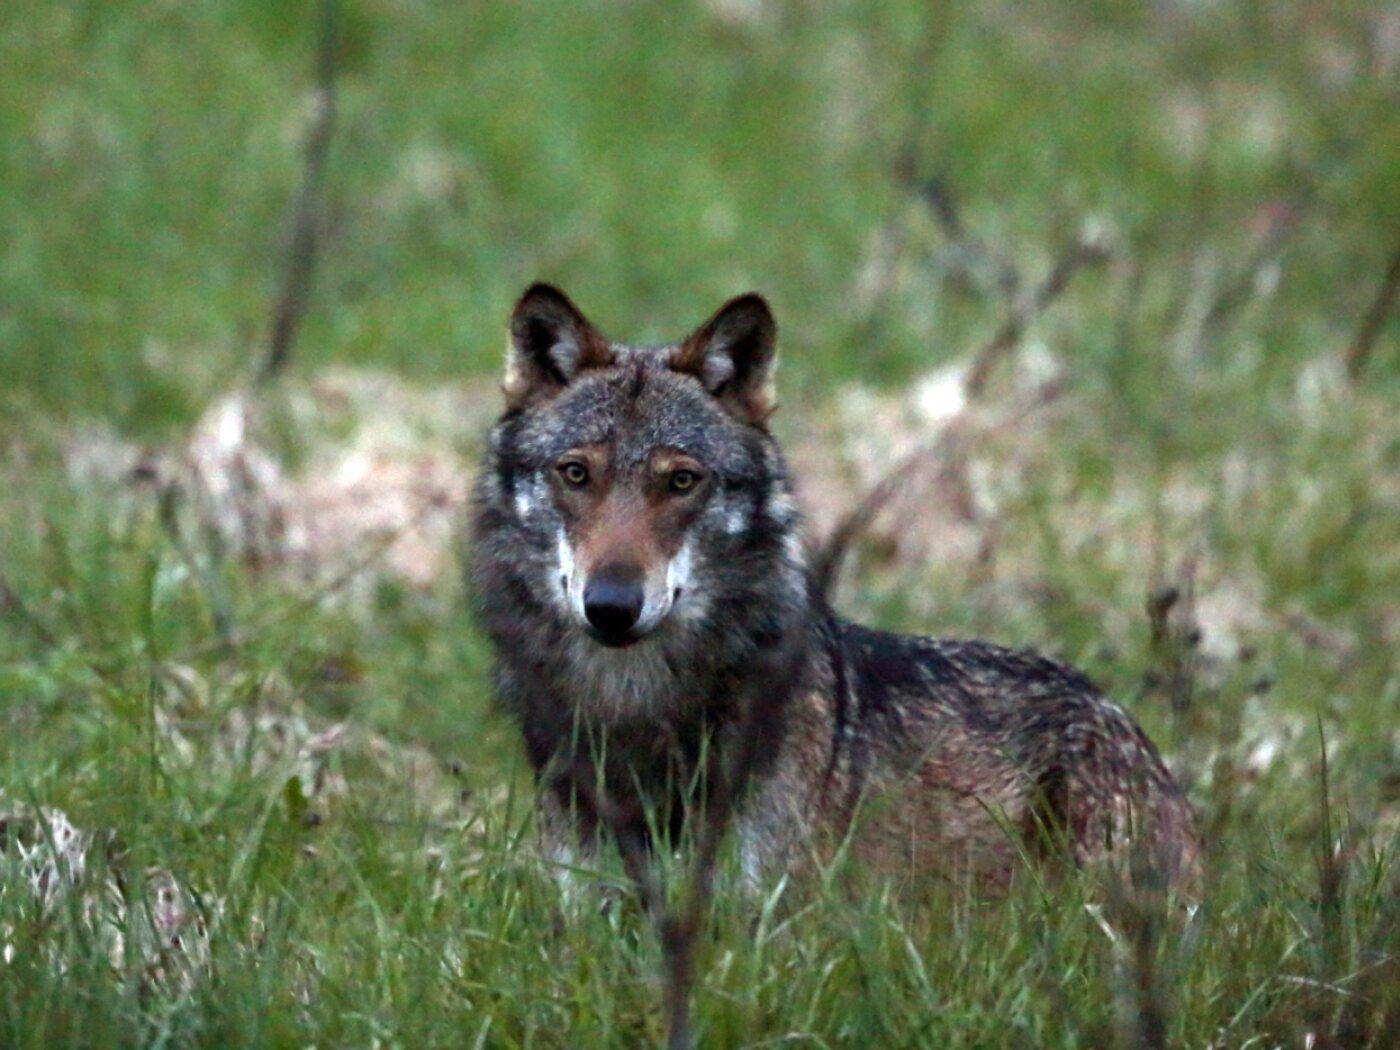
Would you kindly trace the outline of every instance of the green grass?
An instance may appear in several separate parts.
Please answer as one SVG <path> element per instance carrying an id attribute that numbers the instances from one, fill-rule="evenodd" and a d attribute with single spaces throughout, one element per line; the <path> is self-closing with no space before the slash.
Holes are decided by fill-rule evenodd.
<path id="1" fill-rule="evenodd" d="M 1058 408 L 980 442 L 974 453 L 995 494 L 995 558 L 886 563 L 880 542 L 864 546 L 840 605 L 886 627 L 981 635 L 1044 648 L 1082 664 L 1174 754 L 1209 834 L 1211 879 L 1198 912 L 1168 919 L 1078 883 L 1021 878 L 1007 901 L 980 901 L 952 891 L 912 900 L 830 879 L 755 898 L 720 893 L 695 1004 L 703 1046 L 1137 1046 L 1160 1015 L 1168 1046 L 1301 1046 L 1310 1031 L 1380 1048 L 1400 1040 L 1400 604 L 1400 323 L 1392 318 L 1356 385 L 1335 370 L 1400 236 L 1400 72 L 1391 13 L 1366 4 L 952 4 L 930 17 L 922 4 L 440 4 L 346 0 L 324 256 L 288 385 L 304 393 L 333 365 L 384 368 L 422 386 L 490 383 L 512 298 L 535 276 L 562 283 L 606 331 L 636 340 L 672 337 L 748 286 L 771 295 L 783 330 L 781 434 L 840 461 L 883 435 L 884 419 L 841 416 L 857 383 L 887 401 L 988 337 L 1005 312 L 987 261 L 958 254 L 898 173 L 946 178 L 974 235 L 1035 281 L 1088 219 L 1113 229 L 1115 261 L 1083 273 L 1027 334 L 1062 366 L 1069 386 Z M 74 474 L 72 442 L 98 425 L 132 447 L 177 450 L 210 401 L 248 377 L 265 336 L 310 85 L 314 11 L 309 3 L 8 3 L 0 13 L 0 608 L 0 811 L 56 806 L 95 839 L 76 887 L 45 905 L 28 887 L 11 824 L 0 877 L 0 1046 L 635 1046 L 662 1036 L 658 947 L 634 905 L 567 904 L 533 846 L 528 775 L 512 728 L 489 705 L 489 655 L 452 572 L 422 589 L 386 577 L 354 595 L 242 561 L 192 530 L 176 545 L 147 486 Z M 1194 588 L 1210 644 L 1222 614 L 1238 645 L 1193 647 L 1181 614 L 1154 640 L 1144 603 L 1164 583 Z M 153 888 L 169 872 L 189 897 L 181 951 L 154 950 Z M 1284 207 L 1301 208 L 1297 230 L 1256 274 L 1248 269 L 1262 231 Z M 343 433 L 292 414 L 276 443 L 289 460 Z M 232 620 L 238 644 L 220 646 L 215 616 Z M 1008 367 L 989 402 L 1011 396 Z"/>

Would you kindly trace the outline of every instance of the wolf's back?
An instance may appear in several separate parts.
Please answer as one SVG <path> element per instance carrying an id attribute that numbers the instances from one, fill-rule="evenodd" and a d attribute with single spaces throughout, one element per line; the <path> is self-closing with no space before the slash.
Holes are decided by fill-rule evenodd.
<path id="1" fill-rule="evenodd" d="M 883 866 L 963 868 L 975 876 L 1002 879 L 1020 856 L 1066 845 L 1076 863 L 1089 866 L 1109 857 L 1127 860 L 1133 848 L 1147 847 L 1169 882 L 1194 875 L 1198 853 L 1192 811 L 1150 741 L 1132 718 L 1104 697 L 1082 673 L 1044 657 L 983 642 L 895 635 L 841 622 L 835 632 L 833 656 L 840 664 L 846 696 L 836 698 L 850 724 L 849 789 L 869 800 L 854 838 Z"/>

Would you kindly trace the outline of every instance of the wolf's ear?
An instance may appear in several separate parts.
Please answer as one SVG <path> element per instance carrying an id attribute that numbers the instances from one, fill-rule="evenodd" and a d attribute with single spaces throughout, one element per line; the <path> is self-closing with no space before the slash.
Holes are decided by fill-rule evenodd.
<path id="1" fill-rule="evenodd" d="M 669 363 L 673 370 L 693 375 L 732 413 L 747 422 L 763 423 L 775 408 L 776 324 L 767 302 L 758 294 L 750 293 L 730 300 L 673 352 Z"/>
<path id="2" fill-rule="evenodd" d="M 503 386 L 508 403 L 515 408 L 539 396 L 555 393 L 571 382 L 583 369 L 608 366 L 614 359 L 609 345 L 565 294 L 549 284 L 537 283 L 530 286 L 517 303 L 512 315 Z"/>

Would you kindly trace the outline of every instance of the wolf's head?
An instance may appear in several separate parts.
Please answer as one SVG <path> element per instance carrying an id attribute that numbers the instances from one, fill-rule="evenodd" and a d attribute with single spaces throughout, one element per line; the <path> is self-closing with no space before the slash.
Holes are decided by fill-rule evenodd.
<path id="1" fill-rule="evenodd" d="M 621 648 L 726 614 L 716 606 L 763 582 L 749 577 L 776 554 L 789 563 L 800 559 L 793 511 L 779 454 L 764 424 L 774 407 L 775 324 L 767 303 L 755 293 L 730 300 L 685 340 L 661 347 L 634 347 L 607 341 L 561 291 L 537 283 L 520 298 L 511 319 L 504 386 L 508 409 L 492 435 L 488 502 L 494 509 L 498 545 L 511 535 L 519 556 L 517 579 L 571 631 L 603 647 Z"/>

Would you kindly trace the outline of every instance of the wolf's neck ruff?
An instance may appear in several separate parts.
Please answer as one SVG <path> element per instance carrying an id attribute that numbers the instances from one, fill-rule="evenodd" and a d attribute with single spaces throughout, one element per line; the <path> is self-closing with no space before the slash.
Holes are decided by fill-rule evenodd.
<path id="1" fill-rule="evenodd" d="M 1190 810 L 1140 729 L 1081 677 L 1048 661 L 988 645 L 901 638 L 835 620 L 810 591 L 798 517 L 783 459 L 765 424 L 774 406 L 775 325 L 766 303 L 754 294 L 733 299 L 684 341 L 640 348 L 606 340 L 561 292 L 538 284 L 524 294 L 512 317 L 505 383 L 507 410 L 493 430 L 474 496 L 472 575 L 482 620 L 496 648 L 496 694 L 519 723 L 541 786 L 541 824 L 552 852 L 588 857 L 603 826 L 596 795 L 579 789 L 579 776 L 593 776 L 628 813 L 658 807 L 682 821 L 703 763 L 752 744 L 755 750 L 740 825 L 746 871 L 780 869 L 846 838 L 856 801 L 877 795 L 889 802 L 853 832 L 863 859 L 892 872 L 1006 876 L 1029 839 L 1058 835 L 1078 862 L 1119 855 L 1146 821 L 1155 853 L 1172 875 L 1192 867 L 1196 850 Z"/>

